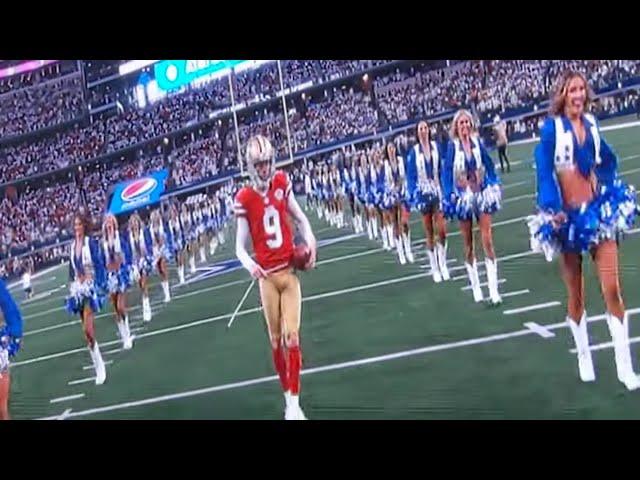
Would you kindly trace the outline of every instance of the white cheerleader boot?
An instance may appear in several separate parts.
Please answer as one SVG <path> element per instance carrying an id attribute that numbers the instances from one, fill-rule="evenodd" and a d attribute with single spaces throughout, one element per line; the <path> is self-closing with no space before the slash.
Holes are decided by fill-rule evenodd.
<path id="1" fill-rule="evenodd" d="M 401 265 L 405 265 L 407 260 L 406 259 L 402 241 L 399 237 L 396 240 L 396 247 L 399 261 Z"/>
<path id="2" fill-rule="evenodd" d="M 149 297 L 144 296 L 142 300 L 143 320 L 143 322 L 150 322 L 152 318 L 152 313 L 150 305 Z"/>
<path id="3" fill-rule="evenodd" d="M 431 271 L 434 282 L 438 283 L 442 282 L 442 276 L 436 259 L 436 255 L 434 250 L 427 249 L 427 252 L 430 264 Z"/>
<path id="4" fill-rule="evenodd" d="M 405 254 L 407 259 L 410 263 L 414 263 L 415 260 L 411 249 L 411 243 L 409 235 L 405 233 L 403 233 L 401 239 L 402 237 L 402 242 L 404 249 Z"/>
<path id="5" fill-rule="evenodd" d="M 164 303 L 166 303 L 170 302 L 171 298 L 170 294 L 169 283 L 168 281 L 162 281 L 161 283 L 164 294 Z"/>
<path id="6" fill-rule="evenodd" d="M 465 263 L 465 266 L 467 271 L 475 302 L 478 303 L 483 301 L 483 294 L 481 289 L 480 284 L 476 261 L 474 260 L 473 264 Z"/>
<path id="7" fill-rule="evenodd" d="M 586 312 L 583 314 L 579 324 L 569 317 L 565 317 L 570 327 L 576 346 L 578 357 L 579 376 L 583 382 L 591 382 L 595 380 L 595 375 L 590 347 L 589 348 L 589 343 Z"/>
<path id="8" fill-rule="evenodd" d="M 102 358 L 98 343 L 97 341 L 94 341 L 94 345 L 92 349 L 90 348 L 89 350 L 96 374 L 95 385 L 101 385 L 105 382 L 106 378 L 106 370 L 104 362 Z"/>
<path id="9" fill-rule="evenodd" d="M 180 265 L 178 268 L 178 271 L 179 281 L 181 285 L 185 283 L 185 276 L 184 269 L 184 265 Z"/>
<path id="10" fill-rule="evenodd" d="M 450 276 L 447 264 L 447 260 L 446 255 L 447 248 L 446 243 L 443 245 L 437 242 L 436 247 L 436 251 L 438 263 L 442 277 L 442 279 L 446 281 L 450 280 Z"/>
<path id="11" fill-rule="evenodd" d="M 498 286 L 497 261 L 485 258 L 485 263 L 487 274 L 487 278 L 490 297 L 491 303 L 496 305 L 502 302 L 501 296 L 499 295 Z"/>
<path id="12" fill-rule="evenodd" d="M 640 381 L 633 370 L 629 341 L 628 328 L 629 330 L 628 319 L 626 312 L 622 321 L 608 312 L 606 318 L 614 345 L 615 358 L 617 374 L 619 381 L 623 383 L 628 390 L 634 390 L 640 387 Z"/>

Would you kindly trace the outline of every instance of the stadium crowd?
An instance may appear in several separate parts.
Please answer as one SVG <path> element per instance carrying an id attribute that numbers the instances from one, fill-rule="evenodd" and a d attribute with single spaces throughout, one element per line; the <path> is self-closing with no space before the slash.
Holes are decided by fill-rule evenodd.
<path id="1" fill-rule="evenodd" d="M 541 114 L 520 118 L 507 124 L 509 135 L 531 136 L 536 133 L 552 81 L 560 70 L 570 67 L 585 72 L 596 89 L 619 86 L 626 80 L 640 76 L 640 61 L 461 61 L 448 68 L 433 69 L 429 64 L 411 63 L 372 78 L 370 89 L 362 79 L 337 87 L 317 90 L 288 103 L 288 121 L 294 153 L 364 134 L 383 131 L 394 125 L 468 106 L 485 121 L 510 109 L 537 106 Z M 210 134 L 173 148 L 168 157 L 172 168 L 172 187 L 181 187 L 237 169 L 237 147 L 232 118 L 228 116 L 215 122 L 210 116 L 230 99 L 226 77 L 165 98 L 140 110 L 129 103 L 121 114 L 79 125 L 40 138 L 0 148 L 0 184 L 59 169 L 153 139 L 157 139 L 206 120 L 214 123 Z M 93 214 L 97 215 L 103 210 L 110 187 L 115 183 L 167 166 L 167 155 L 156 149 L 142 149 L 133 161 L 113 161 L 87 165 L 80 183 L 71 175 L 66 181 L 39 187 L 21 188 L 16 196 L 5 195 L 0 205 L 2 229 L 0 257 L 69 236 L 70 216 L 81 189 L 87 197 Z M 68 75 L 21 83 L 17 81 L 0 99 L 0 133 L 5 136 L 38 129 L 81 114 L 84 107 L 79 74 Z M 324 61 L 297 60 L 282 62 L 285 88 L 309 81 L 331 80 L 385 64 L 389 61 Z M 239 138 L 242 145 L 250 135 L 260 132 L 272 139 L 281 158 L 289 155 L 282 102 L 274 102 L 252 113 L 238 112 Z M 267 97 L 280 90 L 276 63 L 269 63 L 254 71 L 241 72 L 234 79 L 239 101 Z M 611 115 L 638 107 L 638 92 L 633 89 L 602 98 L 593 108 L 600 115 Z M 443 125 L 434 125 L 434 133 L 443 134 Z M 17 121 L 17 112 L 27 104 Z"/>

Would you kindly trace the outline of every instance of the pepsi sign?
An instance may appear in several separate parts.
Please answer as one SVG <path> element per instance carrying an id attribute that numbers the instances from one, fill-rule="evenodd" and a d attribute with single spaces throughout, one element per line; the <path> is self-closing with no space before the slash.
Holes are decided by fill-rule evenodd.
<path id="1" fill-rule="evenodd" d="M 155 189 L 158 183 L 155 179 L 151 177 L 139 179 L 128 185 L 124 189 L 121 194 L 121 198 L 123 202 L 130 202 L 142 197 L 147 194 L 154 189 Z"/>
<path id="2" fill-rule="evenodd" d="M 144 177 L 119 183 L 115 186 L 114 193 L 109 208 L 109 212 L 115 215 L 154 204 L 160 201 L 161 196 L 164 191 L 164 185 L 168 175 L 168 170 L 160 170 Z"/>

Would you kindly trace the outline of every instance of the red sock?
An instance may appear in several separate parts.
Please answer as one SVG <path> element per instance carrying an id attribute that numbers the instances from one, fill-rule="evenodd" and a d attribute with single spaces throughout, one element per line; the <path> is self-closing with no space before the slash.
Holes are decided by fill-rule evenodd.
<path id="1" fill-rule="evenodd" d="M 299 346 L 293 346 L 288 348 L 289 358 L 289 386 L 291 390 L 291 395 L 298 395 L 300 390 L 300 373 L 302 360 L 301 355 L 301 351 Z"/>
<path id="2" fill-rule="evenodd" d="M 289 391 L 289 385 L 287 373 L 287 369 L 285 356 L 283 347 L 279 344 L 277 348 L 273 349 L 272 350 L 273 359 L 275 368 L 279 376 L 282 387 L 284 392 Z"/>

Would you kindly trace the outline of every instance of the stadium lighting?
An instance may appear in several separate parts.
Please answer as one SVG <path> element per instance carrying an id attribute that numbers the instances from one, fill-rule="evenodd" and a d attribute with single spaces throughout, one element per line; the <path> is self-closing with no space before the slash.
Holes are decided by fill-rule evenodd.
<path id="1" fill-rule="evenodd" d="M 155 63 L 160 60 L 132 60 L 134 61 L 127 62 L 119 66 L 119 73 L 121 76 L 135 71 L 140 70 Z"/>

